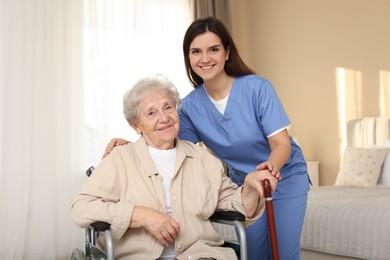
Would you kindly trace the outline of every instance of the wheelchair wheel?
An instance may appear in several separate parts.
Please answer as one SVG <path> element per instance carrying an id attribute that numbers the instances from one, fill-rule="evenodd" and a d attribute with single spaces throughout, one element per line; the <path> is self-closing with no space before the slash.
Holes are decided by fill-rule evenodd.
<path id="1" fill-rule="evenodd" d="M 75 248 L 72 252 L 71 256 L 71 260 L 86 260 L 86 257 L 84 253 L 81 249 L 77 248 Z"/>

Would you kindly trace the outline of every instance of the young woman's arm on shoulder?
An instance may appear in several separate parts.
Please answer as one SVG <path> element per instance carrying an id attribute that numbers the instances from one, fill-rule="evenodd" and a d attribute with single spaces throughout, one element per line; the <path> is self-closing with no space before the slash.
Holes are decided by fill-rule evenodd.
<path id="1" fill-rule="evenodd" d="M 113 149 L 116 145 L 117 146 L 125 145 L 131 142 L 124 139 L 118 138 L 113 138 L 107 145 L 104 153 L 102 157 L 103 160 Z"/>

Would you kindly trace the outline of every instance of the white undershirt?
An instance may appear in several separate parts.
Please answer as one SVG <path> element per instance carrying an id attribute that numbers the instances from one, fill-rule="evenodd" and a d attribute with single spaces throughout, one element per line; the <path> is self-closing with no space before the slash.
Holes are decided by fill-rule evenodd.
<path id="1" fill-rule="evenodd" d="M 159 174 L 162 178 L 165 195 L 165 199 L 166 211 L 169 215 L 171 213 L 170 192 L 170 186 L 171 180 L 174 174 L 174 170 L 176 159 L 176 149 L 164 150 L 157 149 L 148 145 L 148 150 L 152 158 L 154 164 Z M 165 247 L 159 259 L 175 259 L 176 254 L 175 253 L 174 243 L 170 243 L 167 247 Z"/>
<path id="2" fill-rule="evenodd" d="M 222 99 L 220 100 L 216 100 L 211 97 L 207 92 L 206 88 L 204 88 L 207 94 L 211 101 L 215 106 L 219 112 L 223 115 L 225 111 L 227 104 L 227 100 L 228 102 L 229 95 L 228 95 Z"/>

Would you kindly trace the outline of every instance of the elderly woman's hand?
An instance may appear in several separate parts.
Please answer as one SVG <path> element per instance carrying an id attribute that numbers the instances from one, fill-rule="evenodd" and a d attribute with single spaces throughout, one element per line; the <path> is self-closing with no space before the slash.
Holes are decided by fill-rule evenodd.
<path id="1" fill-rule="evenodd" d="M 173 242 L 175 238 L 179 235 L 180 231 L 180 227 L 179 223 L 167 214 L 150 208 L 139 206 L 135 206 L 132 218 L 130 223 L 130 227 L 133 228 L 143 227 L 147 230 L 164 246 L 168 246 L 168 244 Z"/>
<path id="2" fill-rule="evenodd" d="M 243 205 L 247 213 L 247 218 L 251 218 L 255 215 L 259 200 L 260 197 L 264 197 L 264 189 L 262 183 L 265 179 L 269 180 L 272 191 L 275 191 L 278 182 L 277 178 L 273 176 L 269 170 L 260 170 L 252 172 L 247 175 L 244 182 L 241 194 L 242 196 Z"/>
<path id="3" fill-rule="evenodd" d="M 264 197 L 264 189 L 262 185 L 262 182 L 267 178 L 270 182 L 271 190 L 274 192 L 277 186 L 278 180 L 277 176 L 273 176 L 271 172 L 268 170 L 259 170 L 261 171 L 256 171 L 248 174 L 245 179 L 244 186 L 245 187 L 246 186 L 249 191 L 253 192 L 257 191 L 259 193 L 260 197 Z"/>

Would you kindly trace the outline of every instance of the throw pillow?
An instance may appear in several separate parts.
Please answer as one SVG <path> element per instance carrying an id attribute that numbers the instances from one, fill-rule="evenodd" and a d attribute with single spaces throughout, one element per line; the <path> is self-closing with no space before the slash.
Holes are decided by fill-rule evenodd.
<path id="1" fill-rule="evenodd" d="M 347 147 L 344 152 L 339 172 L 337 176 L 335 186 L 369 187 L 376 187 L 383 163 L 388 150 L 387 148 L 363 148 Z"/>
<path id="2" fill-rule="evenodd" d="M 384 161 L 380 175 L 378 181 L 378 185 L 385 186 L 390 186 L 390 152 L 388 152 L 384 160 Z M 390 140 L 386 140 L 385 143 L 385 147 L 390 148 Z"/>

